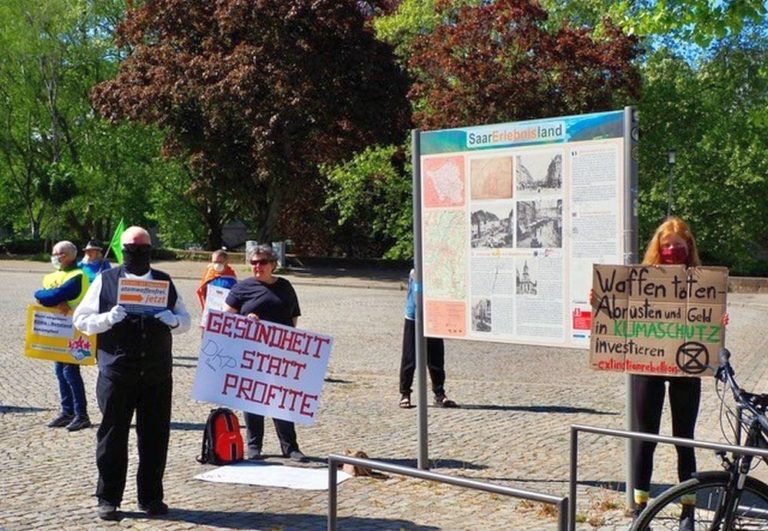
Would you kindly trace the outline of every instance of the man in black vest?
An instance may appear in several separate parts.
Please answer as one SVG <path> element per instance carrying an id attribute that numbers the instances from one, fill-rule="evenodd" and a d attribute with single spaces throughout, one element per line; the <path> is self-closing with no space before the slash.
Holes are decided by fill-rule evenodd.
<path id="1" fill-rule="evenodd" d="M 190 328 L 190 317 L 171 279 L 166 273 L 150 268 L 151 237 L 142 227 L 128 227 L 121 238 L 124 263 L 97 276 L 73 316 L 74 325 L 85 334 L 98 334 L 97 340 L 99 373 L 96 390 L 98 404 L 103 416 L 98 430 L 96 459 L 99 475 L 96 493 L 98 500 L 98 516 L 104 520 L 119 520 L 122 516 L 118 510 L 122 500 L 128 464 L 128 442 L 131 420 L 135 410 L 139 460 L 137 479 L 138 508 L 151 516 L 167 514 L 168 507 L 163 500 L 163 479 L 169 442 L 172 387 L 172 334 L 184 332 Z M 167 283 L 168 293 L 165 309 L 153 315 L 144 312 L 140 306 L 131 308 L 130 314 L 118 301 L 120 279 L 152 280 Z"/>

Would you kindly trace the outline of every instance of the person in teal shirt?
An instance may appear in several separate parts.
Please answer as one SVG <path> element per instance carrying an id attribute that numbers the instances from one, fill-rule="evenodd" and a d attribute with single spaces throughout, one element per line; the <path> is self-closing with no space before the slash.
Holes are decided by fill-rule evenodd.
<path id="1" fill-rule="evenodd" d="M 399 408 L 408 409 L 412 407 L 411 398 L 412 386 L 416 364 L 415 351 L 415 345 L 416 337 L 415 332 L 416 292 L 414 276 L 415 272 L 411 270 L 408 281 L 408 288 L 406 300 L 402 349 L 399 384 L 401 398 L 399 404 Z M 438 407 L 452 408 L 459 407 L 456 402 L 447 398 L 444 388 L 446 375 L 444 367 L 444 342 L 442 338 L 427 337 L 426 342 L 427 351 L 426 355 L 428 371 L 432 382 L 432 389 L 434 396 L 434 404 Z"/>
<path id="2" fill-rule="evenodd" d="M 86 275 L 89 281 L 92 283 L 96 275 L 111 268 L 110 262 L 104 258 L 102 244 L 97 240 L 89 240 L 84 249 L 84 257 L 77 264 L 83 271 Z"/>

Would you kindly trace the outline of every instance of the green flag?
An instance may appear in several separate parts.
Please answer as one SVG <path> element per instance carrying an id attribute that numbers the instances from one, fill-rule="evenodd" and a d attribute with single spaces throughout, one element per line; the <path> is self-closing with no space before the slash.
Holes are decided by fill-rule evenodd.
<path id="1" fill-rule="evenodd" d="M 113 252 L 114 258 L 117 264 L 121 264 L 123 262 L 122 249 L 120 241 L 122 235 L 125 230 L 124 219 L 123 221 L 122 217 L 116 228 L 113 236 L 110 242 L 109 247 Z"/>

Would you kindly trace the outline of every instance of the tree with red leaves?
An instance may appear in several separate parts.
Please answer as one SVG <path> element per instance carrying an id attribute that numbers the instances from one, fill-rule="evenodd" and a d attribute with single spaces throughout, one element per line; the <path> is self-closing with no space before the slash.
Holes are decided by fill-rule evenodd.
<path id="1" fill-rule="evenodd" d="M 152 0 L 130 9 L 116 31 L 117 44 L 128 53 L 116 77 L 95 87 L 90 97 L 99 114 L 114 121 L 123 120 L 157 124 L 166 132 L 164 154 L 186 160 L 196 176 L 191 192 L 204 201 L 221 193 L 242 212 L 248 212 L 258 229 L 259 242 L 278 236 L 298 236 L 278 233 L 276 225 L 282 207 L 291 201 L 297 188 L 316 176 L 315 165 L 340 160 L 370 144 L 398 141 L 410 124 L 406 76 L 394 63 L 391 47 L 376 40 L 368 24 L 368 18 L 355 0 Z M 209 227 L 208 248 L 220 245 L 220 228 Z"/>
<path id="2" fill-rule="evenodd" d="M 546 28 L 547 12 L 532 0 L 497 0 L 457 9 L 454 0 L 438 0 L 437 6 L 443 22 L 431 33 L 415 40 L 409 67 L 416 80 L 410 92 L 415 111 L 414 118 L 419 126 L 426 129 L 454 127 L 471 124 L 508 122 L 535 118 L 609 110 L 633 100 L 638 94 L 640 77 L 632 62 L 637 53 L 636 41 L 607 21 L 599 37 L 587 28 L 573 28 L 564 24 L 554 33 Z"/>

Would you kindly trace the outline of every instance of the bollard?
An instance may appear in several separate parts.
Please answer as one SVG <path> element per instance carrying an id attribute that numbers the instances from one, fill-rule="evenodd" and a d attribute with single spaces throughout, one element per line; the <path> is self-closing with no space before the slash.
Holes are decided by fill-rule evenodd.
<path id="1" fill-rule="evenodd" d="M 277 256 L 278 268 L 285 268 L 285 247 L 284 242 L 280 241 L 281 242 L 272 242 L 272 247 Z"/>
<path id="2" fill-rule="evenodd" d="M 245 261 L 246 265 L 249 265 L 249 262 L 250 256 L 253 250 L 258 246 L 258 241 L 248 240 L 245 243 Z"/>

